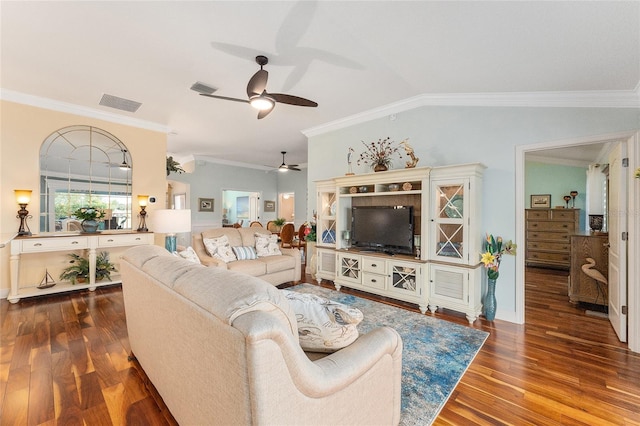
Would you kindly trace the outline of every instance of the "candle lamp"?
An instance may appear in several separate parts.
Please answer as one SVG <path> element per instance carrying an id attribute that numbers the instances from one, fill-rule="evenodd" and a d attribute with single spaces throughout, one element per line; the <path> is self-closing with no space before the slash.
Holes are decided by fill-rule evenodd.
<path id="1" fill-rule="evenodd" d="M 20 210 L 18 210 L 16 218 L 20 218 L 20 223 L 18 232 L 18 236 L 28 236 L 32 235 L 27 223 L 27 219 L 32 217 L 26 209 L 27 206 L 30 201 L 32 190 L 14 190 L 16 200 L 20 207 Z"/>

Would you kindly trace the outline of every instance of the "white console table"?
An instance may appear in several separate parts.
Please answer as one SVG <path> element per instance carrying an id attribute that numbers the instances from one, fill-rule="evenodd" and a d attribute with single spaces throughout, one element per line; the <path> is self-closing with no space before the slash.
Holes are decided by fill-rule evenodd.
<path id="1" fill-rule="evenodd" d="M 96 261 L 96 250 L 107 251 L 111 248 L 141 245 L 150 245 L 154 243 L 154 233 L 147 233 L 112 231 L 102 233 L 90 234 L 62 234 L 40 235 L 25 237 L 17 237 L 11 241 L 10 271 L 11 287 L 7 300 L 12 303 L 16 303 L 22 298 L 86 289 L 95 290 L 97 287 L 121 282 L 116 275 L 111 281 L 104 280 L 97 283 L 95 279 Z M 20 287 L 20 266 L 21 256 L 28 255 L 34 255 L 47 252 L 68 252 L 77 250 L 87 250 L 90 264 L 90 275 L 88 283 L 74 285 L 69 282 L 56 282 L 55 286 L 44 289 L 37 288 L 38 282 Z M 43 270 L 47 267 L 43 265 Z"/>

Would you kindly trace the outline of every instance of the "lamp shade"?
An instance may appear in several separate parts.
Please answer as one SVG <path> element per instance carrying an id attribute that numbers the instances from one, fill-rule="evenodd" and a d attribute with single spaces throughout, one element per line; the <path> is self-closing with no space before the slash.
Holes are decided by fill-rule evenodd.
<path id="1" fill-rule="evenodd" d="M 32 190 L 21 190 L 15 189 L 17 190 L 14 190 L 17 203 L 20 204 L 29 204 L 31 196 Z"/>
<path id="2" fill-rule="evenodd" d="M 147 195 L 138 195 L 138 203 L 140 207 L 144 206 L 146 207 L 148 202 L 149 196 Z"/>
<path id="3" fill-rule="evenodd" d="M 159 233 L 172 234 L 186 232 L 191 232 L 191 209 L 185 209 L 178 210 L 170 209 L 162 209 L 160 210 L 156 210 L 152 212 L 153 228 L 154 232 Z"/>

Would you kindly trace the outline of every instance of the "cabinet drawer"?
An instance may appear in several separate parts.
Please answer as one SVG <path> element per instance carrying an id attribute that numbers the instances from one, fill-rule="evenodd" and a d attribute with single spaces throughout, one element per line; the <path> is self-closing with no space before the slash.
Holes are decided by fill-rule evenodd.
<path id="1" fill-rule="evenodd" d="M 385 288 L 385 283 L 386 277 L 383 275 L 368 273 L 363 273 L 363 286 L 370 287 L 382 290 Z"/>
<path id="2" fill-rule="evenodd" d="M 569 242 L 570 233 L 554 232 L 547 232 L 531 231 L 527 231 L 527 240 L 544 240 L 558 242 Z"/>
<path id="3" fill-rule="evenodd" d="M 551 213 L 551 218 L 554 220 L 563 220 L 574 221 L 576 217 L 576 214 L 577 210 L 569 209 L 560 209 L 558 210 L 552 210 Z"/>
<path id="4" fill-rule="evenodd" d="M 368 272 L 380 274 L 386 274 L 386 263 L 384 260 L 376 258 L 363 258 L 363 271 Z"/>
<path id="5" fill-rule="evenodd" d="M 532 250 L 555 251 L 566 252 L 568 253 L 570 249 L 570 244 L 566 243 L 557 242 L 539 241 L 527 241 L 527 249 Z"/>
<path id="6" fill-rule="evenodd" d="M 88 247 L 89 245 L 87 237 L 77 236 L 79 237 L 63 238 L 51 238 L 28 240 L 22 241 L 22 252 L 33 252 L 52 251 L 68 249 L 68 250 L 83 249 Z"/>
<path id="7" fill-rule="evenodd" d="M 542 252 L 531 251 L 527 253 L 527 261 L 540 261 L 556 263 L 561 264 L 570 264 L 570 254 Z"/>
<path id="8" fill-rule="evenodd" d="M 529 221 L 527 224 L 527 230 L 553 231 L 566 231 L 573 230 L 574 226 L 573 222 L 560 221 L 558 222 L 550 222 Z"/>
<path id="9" fill-rule="evenodd" d="M 148 244 L 147 236 L 139 234 L 126 234 L 122 235 L 103 235 L 98 238 L 98 247 L 128 246 Z"/>
<path id="10" fill-rule="evenodd" d="M 548 220 L 550 217 L 550 211 L 548 210 L 527 210 L 526 213 L 526 218 L 530 220 L 533 219 Z"/>

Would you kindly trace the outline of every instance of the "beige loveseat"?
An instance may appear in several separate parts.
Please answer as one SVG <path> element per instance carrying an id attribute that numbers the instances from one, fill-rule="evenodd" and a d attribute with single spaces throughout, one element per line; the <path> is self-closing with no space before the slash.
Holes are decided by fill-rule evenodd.
<path id="1" fill-rule="evenodd" d="M 271 236 L 271 232 L 263 228 L 252 227 L 248 228 L 229 228 L 225 227 L 206 230 L 199 234 L 192 234 L 192 246 L 203 265 L 214 266 L 258 277 L 274 285 L 290 282 L 297 283 L 301 277 L 301 255 L 299 249 L 281 248 L 282 255 L 270 256 L 249 260 L 239 260 L 226 263 L 221 260 L 209 255 L 204 246 L 203 238 L 216 238 L 226 235 L 231 247 L 250 246 L 255 248 L 255 234 L 259 233 Z"/>
<path id="2" fill-rule="evenodd" d="M 402 343 L 397 331 L 383 326 L 360 336 L 353 344 L 313 362 L 299 346 L 296 317 L 282 291 L 260 279 L 219 268 L 207 268 L 172 255 L 159 246 L 137 246 L 126 251 L 121 260 L 122 283 L 129 340 L 132 352 L 178 423 L 184 425 L 392 425 L 399 423 Z"/>

